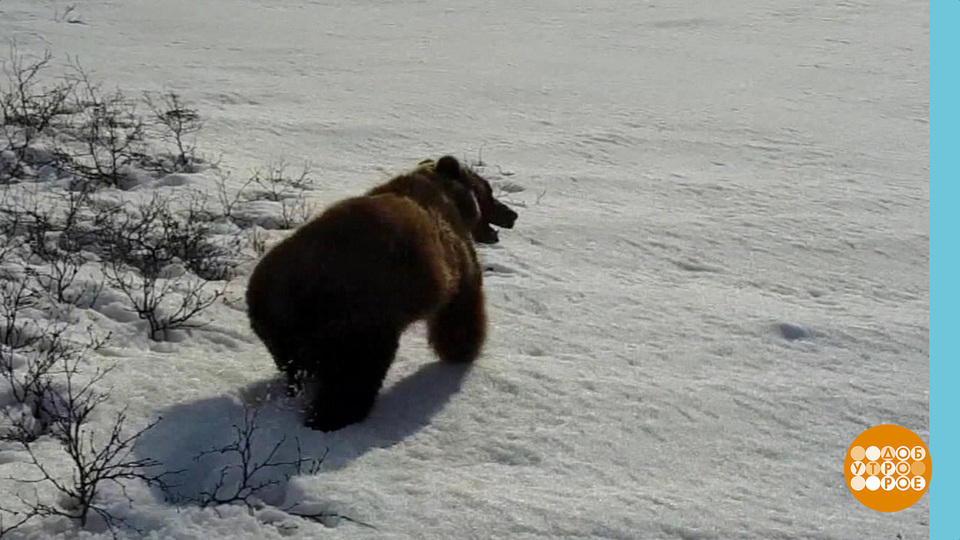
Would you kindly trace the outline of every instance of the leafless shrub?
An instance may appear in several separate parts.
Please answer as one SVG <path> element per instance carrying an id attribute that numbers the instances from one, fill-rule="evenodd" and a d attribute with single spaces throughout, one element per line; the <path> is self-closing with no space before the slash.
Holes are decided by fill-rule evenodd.
<path id="1" fill-rule="evenodd" d="M 26 273 L 40 285 L 40 289 L 49 293 L 57 302 L 68 303 L 74 300 L 68 292 L 76 279 L 84 260 L 80 252 L 61 250 L 56 241 L 51 240 L 56 234 L 63 231 L 54 208 L 41 206 L 38 200 L 34 198 L 32 207 L 25 207 L 21 209 L 25 224 L 23 230 L 32 255 L 44 263 L 44 267 L 40 269 L 28 268 Z"/>
<path id="2" fill-rule="evenodd" d="M 255 171 L 252 181 L 262 189 L 256 194 L 259 198 L 280 203 L 280 213 L 278 223 L 282 229 L 292 229 L 307 221 L 315 209 L 314 205 L 307 201 L 307 192 L 311 189 L 313 182 L 311 177 L 312 169 L 310 163 L 305 163 L 298 173 L 288 174 L 290 167 L 285 161 L 281 160 L 270 164 L 264 169 Z"/>
<path id="3" fill-rule="evenodd" d="M 35 452 L 31 440 L 27 438 L 17 439 L 38 474 L 36 478 L 14 479 L 19 484 L 46 484 L 54 487 L 62 499 L 56 504 L 47 504 L 36 497 L 31 501 L 21 500 L 28 508 L 28 514 L 41 517 L 60 516 L 78 521 L 81 527 L 86 526 L 91 513 L 99 516 L 115 536 L 118 525 L 136 530 L 124 520 L 113 515 L 101 502 L 99 497 L 106 484 L 115 484 L 128 499 L 125 482 L 138 481 L 163 489 L 168 487 L 167 478 L 179 472 L 164 470 L 161 463 L 153 459 L 134 456 L 133 452 L 139 439 L 158 423 L 158 419 L 131 433 L 125 427 L 127 418 L 125 411 L 118 412 L 106 437 L 100 437 L 86 425 L 98 407 L 110 396 L 93 389 L 110 370 L 97 370 L 85 381 L 79 380 L 79 357 L 62 362 L 62 383 L 49 392 L 51 399 L 45 402 L 43 412 L 50 420 L 50 436 L 58 442 L 73 468 L 70 480 L 64 480 L 55 475 Z"/>
<path id="4" fill-rule="evenodd" d="M 109 396 L 94 389 L 113 368 L 95 369 L 91 376 L 83 378 L 81 366 L 87 354 L 103 346 L 107 338 L 90 337 L 87 342 L 82 344 L 66 339 L 66 327 L 61 325 L 37 326 L 38 332 L 30 342 L 17 348 L 27 358 L 25 368 L 15 369 L 8 355 L 0 353 L 0 376 L 6 379 L 16 402 L 28 408 L 29 415 L 22 410 L 4 408 L 3 413 L 10 425 L 10 431 L 3 434 L 6 440 L 18 443 L 39 475 L 34 478 L 11 479 L 17 485 L 49 484 L 62 496 L 59 504 L 47 504 L 35 496 L 32 500 L 20 499 L 26 509 L 22 512 L 0 509 L 0 513 L 18 517 L 6 531 L 18 527 L 34 517 L 62 516 L 77 520 L 84 526 L 91 512 L 100 516 L 112 531 L 120 521 L 98 504 L 98 495 L 106 483 L 115 483 L 126 493 L 122 481 L 141 480 L 150 485 L 162 486 L 170 472 L 153 472 L 161 467 L 155 460 L 133 457 L 133 447 L 142 434 L 154 426 L 156 421 L 129 435 L 124 428 L 126 420 L 125 411 L 118 414 L 106 439 L 99 438 L 85 425 L 97 409 Z M 59 443 L 72 466 L 72 474 L 68 482 L 54 475 L 34 450 L 34 443 L 42 434 L 48 434 Z M 11 349 L 5 347 L 0 350 L 6 353 Z"/>
<path id="5" fill-rule="evenodd" d="M 12 43 L 3 70 L 5 82 L 0 83 L 0 130 L 7 150 L 12 151 L 12 161 L 0 159 L 0 181 L 35 174 L 30 167 L 35 164 L 29 155 L 37 141 L 51 130 L 58 118 L 63 118 L 68 112 L 67 104 L 75 89 L 75 83 L 68 80 L 61 81 L 51 87 L 40 87 L 40 75 L 49 65 L 53 56 L 48 50 L 38 60 L 29 60 L 18 51 L 16 44 Z"/>
<path id="6" fill-rule="evenodd" d="M 286 483 L 293 475 L 316 474 L 320 469 L 326 456 L 326 452 L 319 458 L 304 457 L 299 439 L 294 439 L 296 451 L 293 458 L 285 459 L 279 457 L 289 441 L 283 436 L 262 455 L 257 456 L 255 440 L 259 427 L 257 423 L 259 411 L 245 406 L 242 425 L 233 425 L 235 437 L 229 444 L 200 452 L 194 459 L 198 462 L 212 456 L 229 456 L 232 462 L 221 469 L 216 480 L 209 490 L 202 491 L 196 500 L 180 502 L 192 502 L 204 508 L 230 504 L 241 504 L 251 512 L 264 506 L 259 496 L 267 489 Z M 292 515 L 315 521 L 327 525 L 334 520 L 348 521 L 369 527 L 373 526 L 334 512 L 324 511 L 311 512 L 297 510 L 301 505 L 294 504 L 282 509 Z"/>
<path id="7" fill-rule="evenodd" d="M 177 257 L 182 261 L 188 269 L 202 279 L 210 281 L 222 281 L 233 278 L 239 261 L 237 254 L 243 241 L 239 234 L 233 235 L 217 235 L 213 229 L 213 224 L 226 217 L 209 210 L 206 197 L 201 193 L 197 193 L 189 199 L 184 209 L 167 215 L 168 220 L 173 217 L 165 226 L 166 230 L 172 231 L 169 240 Z"/>
<path id="8" fill-rule="evenodd" d="M 5 267 L 0 279 L 0 376 L 8 393 L 0 413 L 5 422 L 0 438 L 18 444 L 38 474 L 35 478 L 9 478 L 16 487 L 50 485 L 61 497 L 53 504 L 41 499 L 36 488 L 31 499 L 20 497 L 21 509 L 0 508 L 0 536 L 16 530 L 34 518 L 61 516 L 75 520 L 85 527 L 90 515 L 97 515 L 114 534 L 118 525 L 130 526 L 111 514 L 99 498 L 105 485 L 114 483 L 126 495 L 125 482 L 138 480 L 165 489 L 166 477 L 176 473 L 163 470 L 160 463 L 153 459 L 134 457 L 134 445 L 156 422 L 132 433 L 125 428 L 126 414 L 122 412 L 115 418 L 106 437 L 99 436 L 87 427 L 88 422 L 109 396 L 95 389 L 112 368 L 94 370 L 88 375 L 82 372 L 87 354 L 104 346 L 109 336 L 99 338 L 91 332 L 87 340 L 81 342 L 67 337 L 74 333 L 70 325 L 30 318 L 42 299 L 31 281 Z M 73 471 L 68 480 L 56 475 L 35 451 L 35 442 L 43 435 L 53 438 L 65 453 Z"/>
<path id="9" fill-rule="evenodd" d="M 22 226 L 23 217 L 20 212 L 16 211 L 13 203 L 13 199 L 10 189 L 0 188 L 0 268 L 8 260 L 10 256 L 21 249 L 21 244 L 18 240 L 16 234 L 21 230 Z"/>
<path id="10" fill-rule="evenodd" d="M 108 188 L 127 188 L 139 174 L 191 170 L 198 161 L 192 136 L 202 125 L 198 113 L 173 92 L 146 97 L 147 115 L 142 115 L 143 102 L 100 89 L 76 61 L 73 75 L 43 87 L 43 74 L 53 60 L 49 53 L 34 61 L 19 54 L 13 46 L 4 67 L 5 81 L 0 81 L 0 185 L 0 199 L 0 380 L 12 406 L 0 408 L 5 430 L 0 436 L 21 446 L 38 474 L 30 478 L 11 479 L 19 489 L 33 487 L 33 498 L 19 497 L 21 509 L 0 508 L 0 537 L 39 517 L 62 516 L 84 525 L 97 516 L 113 531 L 129 524 L 109 513 L 102 499 L 105 486 L 112 484 L 124 489 L 132 480 L 163 488 L 170 474 L 154 459 L 137 457 L 132 449 L 155 421 L 138 430 L 128 428 L 125 411 L 107 420 L 108 432 L 95 434 L 89 423 L 109 396 L 97 389 L 112 368 L 84 370 L 87 353 L 104 345 L 104 340 L 91 337 L 85 345 L 72 340 L 76 329 L 65 323 L 45 320 L 52 306 L 76 305 L 109 284 L 122 293 L 149 327 L 151 339 L 168 339 L 171 329 L 199 327 L 200 313 L 221 297 L 223 291 L 208 282 L 230 279 L 238 266 L 241 237 L 236 228 L 248 225 L 234 211 L 245 202 L 267 200 L 279 203 L 281 224 L 289 229 L 306 220 L 312 209 L 305 196 L 312 183 L 309 164 L 299 172 L 283 162 L 271 164 L 248 179 L 236 193 L 227 189 L 225 176 L 218 184 L 217 200 L 224 211 L 212 211 L 206 197 L 155 197 L 137 205 Z M 218 482 L 195 502 L 203 507 L 237 503 L 253 508 L 259 493 L 297 474 L 316 472 L 323 460 L 304 457 L 296 440 L 296 458 L 283 458 L 291 441 L 281 439 L 263 456 L 254 455 L 253 444 L 256 432 L 256 413 L 246 414 L 233 443 L 197 455 L 197 461 L 219 454 L 235 461 L 223 469 Z M 72 472 L 69 479 L 57 474 L 37 451 L 36 441 L 52 437 L 67 456 Z M 174 156 L 152 154 L 148 138 L 159 128 Z M 308 512 L 295 505 L 285 510 L 309 520 L 352 519 L 327 512 Z M 86 283 L 83 269 L 101 263 L 106 282 Z M 259 229 L 250 234 L 253 250 L 263 255 L 267 242 Z M 80 22 L 73 4 L 55 18 L 65 22 Z M 54 504 L 43 499 L 41 485 L 62 495 Z M 49 189 L 36 187 L 50 180 Z"/>
<path id="11" fill-rule="evenodd" d="M 262 229 L 258 227 L 254 227 L 247 232 L 248 242 L 257 258 L 262 257 L 267 251 L 267 239 Z"/>
<path id="12" fill-rule="evenodd" d="M 63 304 L 77 304 L 83 291 L 71 290 L 85 260 L 79 253 L 63 251 L 56 249 L 47 260 L 47 265 L 41 270 L 30 273 L 36 279 L 44 291 L 48 292 L 56 302 Z"/>
<path id="13" fill-rule="evenodd" d="M 147 321 L 149 325 L 150 338 L 156 341 L 168 339 L 170 330 L 202 327 L 202 323 L 196 320 L 196 316 L 216 302 L 224 292 L 218 288 L 208 292 L 205 281 L 189 277 L 166 279 L 141 274 L 130 276 L 122 265 L 115 263 L 107 266 L 108 278 L 111 284 L 120 290 L 131 302 L 140 319 Z"/>
<path id="14" fill-rule="evenodd" d="M 197 162 L 195 141 L 188 141 L 187 137 L 203 128 L 201 118 L 197 110 L 187 106 L 180 95 L 171 91 L 155 97 L 148 94 L 144 98 L 154 118 L 162 129 L 161 137 L 169 141 L 174 145 L 173 166 L 170 172 L 181 171 L 192 172 L 194 167 Z"/>
<path id="15" fill-rule="evenodd" d="M 25 310 L 36 306 L 40 295 L 31 285 L 30 281 L 24 278 L 24 273 L 15 274 L 11 268 L 2 268 L 0 272 L 0 316 L 2 320 L 0 324 L 0 344 L 15 349 L 25 346 L 28 336 L 26 328 L 28 321 L 24 320 Z"/>
<path id="16" fill-rule="evenodd" d="M 108 260 L 122 262 L 135 268 L 147 277 L 156 277 L 173 263 L 180 263 L 203 279 L 218 281 L 231 277 L 236 265 L 234 255 L 240 241 L 239 237 L 225 237 L 218 241 L 212 225 L 220 216 L 208 210 L 206 201 L 202 194 L 194 193 L 187 196 L 186 200 L 179 197 L 166 197 L 156 194 L 146 201 L 135 205 L 135 210 L 107 211 L 101 229 L 103 236 L 100 241 L 102 254 Z M 180 209 L 174 209 L 174 202 L 182 202 L 184 207 Z"/>
<path id="17" fill-rule="evenodd" d="M 137 109 L 137 102 L 128 98 L 118 90 L 111 93 L 104 93 L 97 84 L 93 83 L 81 65 L 76 60 L 74 66 L 76 89 L 71 95 L 74 107 L 79 113 L 78 125 L 72 130 L 72 138 L 81 150 L 71 162 L 72 172 L 86 178 L 101 182 L 112 187 L 124 188 L 133 165 L 156 168 L 156 163 L 145 153 L 145 124 Z"/>
<path id="18" fill-rule="evenodd" d="M 227 185 L 231 174 L 220 169 L 217 169 L 215 183 L 217 191 L 217 199 L 221 207 L 222 215 L 238 225 L 245 224 L 236 213 L 237 206 L 244 200 L 248 200 L 253 198 L 248 191 L 249 186 L 255 182 L 256 176 L 249 178 L 239 189 L 232 193 L 230 189 Z"/>
<path id="19" fill-rule="evenodd" d="M 205 228 L 203 208 L 189 207 L 185 215 L 178 216 L 170 207 L 170 199 L 156 196 L 138 206 L 136 212 L 121 212 L 108 219 L 104 229 L 106 237 L 102 243 L 107 251 L 104 255 L 107 261 L 105 269 L 108 280 L 128 298 L 140 318 L 149 323 L 151 340 L 167 339 L 169 330 L 180 328 L 192 328 L 197 326 L 195 317 L 219 298 L 223 291 L 219 289 L 209 290 L 207 282 L 193 276 L 187 270 L 191 269 L 210 277 L 219 277 L 227 274 L 233 266 L 224 247 L 209 243 L 209 230 Z"/>
<path id="20" fill-rule="evenodd" d="M 286 443 L 286 437 L 281 437 L 264 456 L 256 456 L 253 449 L 255 436 L 259 428 L 257 424 L 258 410 L 244 407 L 243 425 L 234 425 L 235 438 L 229 445 L 200 452 L 194 459 L 200 461 L 211 455 L 231 456 L 235 462 L 225 466 L 221 469 L 217 480 L 210 490 L 201 492 L 196 503 L 202 508 L 227 504 L 243 504 L 252 510 L 258 506 L 257 495 L 269 487 L 279 485 L 290 478 L 293 474 L 316 473 L 322 463 L 323 458 L 304 458 L 299 445 L 299 439 L 296 440 L 297 452 L 296 457 L 290 460 L 278 459 L 277 454 Z M 273 475 L 276 470 L 281 470 L 280 476 Z"/>
<path id="21" fill-rule="evenodd" d="M 311 188 L 313 181 L 310 176 L 312 169 L 308 163 L 294 175 L 288 174 L 290 167 L 286 162 L 280 161 L 269 164 L 266 168 L 254 171 L 253 175 L 237 190 L 232 192 L 227 186 L 230 174 L 220 173 L 217 180 L 218 200 L 225 216 L 240 227 L 248 227 L 257 220 L 240 216 L 236 210 L 245 202 L 263 200 L 279 203 L 280 209 L 275 226 L 284 229 L 293 229 L 308 220 L 316 208 L 306 197 Z"/>
<path id="22" fill-rule="evenodd" d="M 35 518 L 39 516 L 39 512 L 35 509 L 13 510 L 4 507 L 0 507 L 0 539 L 22 527 Z"/>
<path id="23" fill-rule="evenodd" d="M 262 169 L 254 171 L 252 179 L 253 183 L 260 188 L 257 198 L 278 202 L 288 198 L 295 198 L 304 191 L 309 190 L 314 182 L 311 177 L 312 167 L 306 162 L 298 172 L 290 174 L 290 164 L 283 160 L 280 160 L 269 164 Z"/>
<path id="24" fill-rule="evenodd" d="M 9 205 L 0 205 L 0 227 L 21 238 L 32 263 L 23 267 L 22 276 L 30 279 L 36 287 L 8 292 L 32 296 L 45 291 L 55 304 L 91 307 L 105 283 L 79 280 L 80 270 L 94 259 L 103 261 L 106 278 L 130 300 L 139 317 L 149 323 L 151 337 L 156 340 L 166 339 L 171 329 L 197 327 L 197 315 L 216 301 L 223 291 L 212 289 L 208 282 L 231 279 L 241 261 L 240 249 L 243 238 L 238 234 L 217 234 L 215 223 L 223 217 L 209 210 L 204 197 L 192 193 L 185 199 L 158 195 L 133 206 L 116 201 L 108 203 L 92 201 L 82 190 L 49 197 L 44 202 L 29 193 Z M 12 287 L 8 279 L 1 286 Z"/>
<path id="25" fill-rule="evenodd" d="M 0 375 L 6 382 L 16 407 L 1 410 L 10 425 L 9 431 L 2 433 L 0 437 L 21 442 L 28 442 L 45 433 L 55 420 L 56 410 L 51 408 L 56 401 L 54 397 L 58 390 L 54 380 L 55 376 L 66 374 L 69 383 L 71 375 L 75 373 L 81 359 L 90 351 L 100 349 L 109 337 L 97 337 L 90 333 L 88 341 L 80 345 L 66 338 L 69 325 L 52 322 L 43 323 L 31 321 L 22 323 L 19 342 L 0 345 Z"/>
<path id="26" fill-rule="evenodd" d="M 307 201 L 302 191 L 294 199 L 285 199 L 281 201 L 281 213 L 279 222 L 282 229 L 293 229 L 306 222 L 315 211 L 315 205 Z"/>
<path id="27" fill-rule="evenodd" d="M 51 372 L 69 350 L 62 338 L 62 327 L 52 335 L 43 336 L 51 342 L 47 347 L 39 350 L 30 344 L 21 344 L 17 347 L 0 346 L 0 375 L 6 382 L 10 389 L 10 394 L 14 401 L 12 405 L 3 409 L 3 415 L 9 423 L 9 429 L 0 434 L 0 438 L 11 440 L 24 440 L 31 441 L 45 432 L 49 420 L 43 413 L 44 403 L 49 397 L 52 383 Z M 20 367 L 18 360 L 24 364 Z"/>
<path id="28" fill-rule="evenodd" d="M 103 396 L 92 392 L 86 395 L 72 396 L 79 401 L 63 404 L 63 408 L 51 433 L 66 453 L 73 467 L 73 476 L 69 482 L 61 480 L 54 476 L 32 450 L 32 444 L 23 445 L 30 458 L 32 464 L 40 473 L 38 478 L 19 480 L 28 483 L 45 482 L 53 486 L 63 496 L 64 502 L 59 505 L 47 505 L 35 501 L 30 510 L 41 517 L 61 516 L 76 520 L 82 527 L 86 525 L 91 512 L 99 516 L 112 532 L 120 525 L 135 529 L 123 520 L 110 513 L 100 502 L 98 497 L 105 484 L 112 483 L 126 493 L 124 482 L 139 480 L 150 486 L 167 487 L 166 478 L 178 472 L 163 470 L 163 464 L 150 458 L 133 457 L 133 450 L 142 435 L 157 424 L 157 420 L 130 434 L 125 431 L 126 416 L 124 411 L 118 414 L 106 440 L 98 442 L 94 432 L 85 427 L 81 416 L 89 415 L 102 401 Z"/>
<path id="29" fill-rule="evenodd" d="M 59 23 L 80 24 L 86 24 L 82 19 L 77 10 L 78 9 L 77 4 L 68 4 L 61 13 L 59 7 L 55 7 L 54 14 L 54 21 Z"/>
<path id="30" fill-rule="evenodd" d="M 19 197 L 0 199 L 0 229 L 7 234 L 8 244 L 17 244 L 19 239 L 27 249 L 34 266 L 25 268 L 26 276 L 36 281 L 40 289 L 49 294 L 55 302 L 67 305 L 79 305 L 81 297 L 89 297 L 90 289 L 95 289 L 100 285 L 86 283 L 80 288 L 74 286 L 81 268 L 87 261 L 82 251 L 86 221 L 91 218 L 87 207 L 89 191 L 49 192 L 46 197 L 41 197 L 34 191 L 21 192 Z"/>

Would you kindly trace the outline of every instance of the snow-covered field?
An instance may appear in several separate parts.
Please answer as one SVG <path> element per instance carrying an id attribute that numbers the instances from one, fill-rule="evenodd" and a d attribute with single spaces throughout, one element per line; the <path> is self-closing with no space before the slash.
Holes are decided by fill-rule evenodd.
<path id="1" fill-rule="evenodd" d="M 103 494 L 115 512 L 151 538 L 698 538 L 926 538 L 928 498 L 897 514 L 882 514 L 861 506 L 843 485 L 843 453 L 861 431 L 876 424 L 898 423 L 928 439 L 928 364 L 927 3 L 918 0 L 609 2 L 536 1 L 128 0 L 79 1 L 66 22 L 67 1 L 0 0 L 0 41 L 15 40 L 21 53 L 52 52 L 65 71 L 68 55 L 78 58 L 95 79 L 133 94 L 167 89 L 181 93 L 206 119 L 197 144 L 238 182 L 252 169 L 279 158 L 314 164 L 312 202 L 323 205 L 360 192 L 426 158 L 449 153 L 487 165 L 481 169 L 521 215 L 514 230 L 501 231 L 501 244 L 481 248 L 492 330 L 484 357 L 467 373 L 434 363 L 419 326 L 407 336 L 370 420 L 328 435 L 304 429 L 292 402 L 277 391 L 274 363 L 248 328 L 242 304 L 219 303 L 207 311 L 212 324 L 161 346 L 147 339 L 142 324 L 111 312 L 79 315 L 114 335 L 99 361 L 118 365 L 101 384 L 114 390 L 90 425 L 104 429 L 122 407 L 137 426 L 163 416 L 136 452 L 183 470 L 179 494 L 194 495 L 217 478 L 222 462 L 192 459 L 200 451 L 229 444 L 245 403 L 260 406 L 257 451 L 265 452 L 282 437 L 299 439 L 304 456 L 326 456 L 321 471 L 278 480 L 263 496 L 267 508 L 177 506 L 135 482 L 128 486 L 133 505 L 114 489 Z M 64 519 L 33 520 L 12 537 L 110 537 L 96 521 L 82 533 Z M 326 526 L 278 511 L 294 504 L 335 511 L 376 528 L 332 519 Z M 6 445 L 0 453 L 0 478 L 29 473 L 24 453 Z M 11 483 L 0 483 L 0 508 L 19 504 Z M 190 176 L 191 185 L 214 189 L 210 169 Z M 230 283 L 228 298 L 242 298 L 243 277 Z M 56 460 L 57 445 L 41 440 L 38 451 Z"/>

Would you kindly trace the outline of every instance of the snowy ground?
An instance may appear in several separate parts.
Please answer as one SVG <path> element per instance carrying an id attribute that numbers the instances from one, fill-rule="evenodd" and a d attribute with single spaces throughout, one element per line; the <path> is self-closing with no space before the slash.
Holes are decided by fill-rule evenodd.
<path id="1" fill-rule="evenodd" d="M 380 401 L 368 422 L 326 435 L 303 429 L 289 402 L 276 396 L 274 364 L 248 330 L 243 311 L 218 304 L 212 326 L 168 347 L 151 346 L 137 326 L 108 321 L 116 337 L 107 359 L 120 362 L 108 381 L 116 390 L 103 419 L 125 405 L 139 423 L 164 415 L 139 452 L 191 472 L 182 490 L 196 489 L 219 469 L 191 458 L 197 451 L 228 442 L 244 403 L 264 403 L 259 419 L 265 441 L 298 436 L 307 455 L 328 454 L 323 471 L 277 485 L 269 504 L 318 504 L 377 527 L 373 530 L 343 521 L 333 528 L 268 512 L 250 516 L 241 508 L 178 508 L 134 485 L 135 506 L 116 510 L 154 538 L 677 538 L 926 538 L 927 498 L 899 514 L 879 514 L 860 505 L 843 485 L 843 454 L 854 437 L 873 424 L 900 423 L 927 439 L 928 368 L 927 3 L 919 1 L 637 2 L 486 2 L 230 0 L 90 0 L 76 4 L 81 24 L 58 21 L 68 2 L 1 0 L 0 40 L 15 39 L 22 52 L 77 56 L 97 79 L 132 93 L 172 88 L 186 96 L 207 119 L 199 147 L 238 174 L 275 158 L 314 163 L 319 205 L 355 194 L 421 160 L 448 152 L 476 161 L 480 151 L 491 181 L 525 188 L 507 197 L 521 213 L 516 229 L 502 232 L 500 245 L 482 248 L 493 332 L 485 355 L 469 373 L 434 364 L 419 328 L 406 337 Z M 53 520 L 18 531 L 36 539 L 78 533 Z M 18 467 L 17 455 L 7 455 L 0 468 Z"/>

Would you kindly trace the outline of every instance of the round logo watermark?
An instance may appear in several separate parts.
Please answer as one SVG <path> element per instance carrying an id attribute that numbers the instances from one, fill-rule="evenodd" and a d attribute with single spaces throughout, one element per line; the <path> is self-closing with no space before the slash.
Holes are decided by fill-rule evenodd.
<path id="1" fill-rule="evenodd" d="M 857 500 L 869 508 L 884 512 L 895 512 L 908 508 L 919 500 L 927 489 L 931 476 L 931 459 L 926 445 L 914 432 L 901 426 L 889 424 L 872 427 L 860 434 L 849 447 L 844 460 L 846 484 Z"/>

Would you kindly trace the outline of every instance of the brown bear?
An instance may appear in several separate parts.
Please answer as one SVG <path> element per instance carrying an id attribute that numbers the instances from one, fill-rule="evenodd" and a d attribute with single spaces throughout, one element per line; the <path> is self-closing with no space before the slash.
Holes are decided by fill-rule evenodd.
<path id="1" fill-rule="evenodd" d="M 330 432 L 367 418 L 397 350 L 401 334 L 412 322 L 427 320 L 429 342 L 441 361 L 463 363 L 474 361 L 484 342 L 487 324 L 480 266 L 473 242 L 496 243 L 499 237 L 490 224 L 511 229 L 518 215 L 494 197 L 489 183 L 474 171 L 461 165 L 455 157 L 445 156 L 436 162 L 424 161 L 415 169 L 359 196 L 337 202 L 271 249 L 256 266 L 249 281 L 246 297 L 252 330 L 266 345 L 293 392 L 308 389 L 307 426 Z"/>

